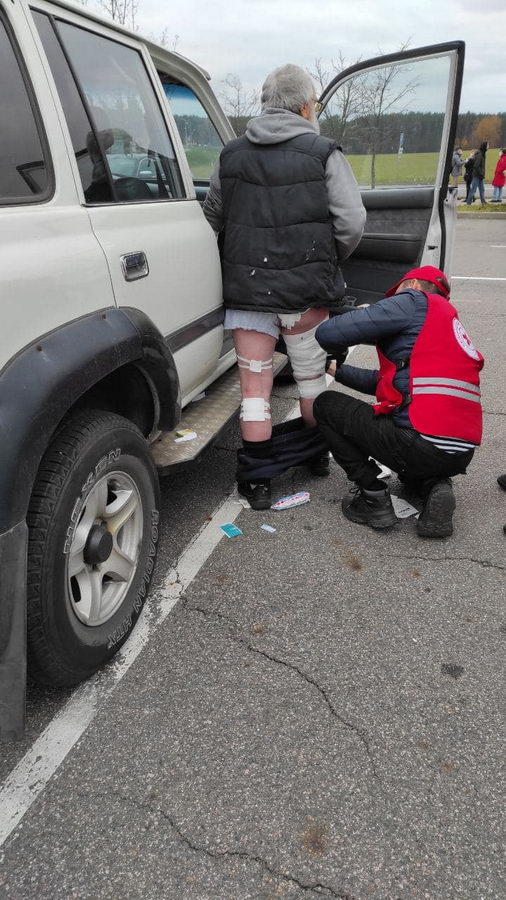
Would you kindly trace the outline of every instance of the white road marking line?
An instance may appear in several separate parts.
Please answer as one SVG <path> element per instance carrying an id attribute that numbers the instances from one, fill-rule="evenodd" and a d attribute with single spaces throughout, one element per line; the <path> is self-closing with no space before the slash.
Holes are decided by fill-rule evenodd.
<path id="1" fill-rule="evenodd" d="M 233 522 L 243 508 L 230 495 L 213 514 L 211 521 L 207 522 L 189 544 L 178 560 L 177 571 L 172 569 L 146 606 L 131 637 L 111 664 L 77 689 L 12 771 L 0 789 L 0 848 L 13 831 L 102 707 L 148 642 L 155 629 L 165 620 L 177 601 L 193 580 L 223 537 L 217 522 Z"/>
<path id="2" fill-rule="evenodd" d="M 237 500 L 235 489 L 215 511 L 210 521 L 205 524 L 187 546 L 177 561 L 177 568 L 171 569 L 159 588 L 148 601 L 129 640 L 110 664 L 75 690 L 65 705 L 55 716 L 6 779 L 0 789 L 0 849 L 11 834 L 91 723 L 148 642 L 153 632 L 166 618 L 176 603 L 192 582 L 224 535 L 219 526 L 219 522 L 234 522 L 243 508 Z M 299 414 L 298 401 L 286 418 L 293 418 Z M 327 374 L 327 386 L 335 381 Z"/>
<path id="3" fill-rule="evenodd" d="M 491 248 L 499 248 L 503 249 L 506 248 L 506 244 L 504 245 L 490 245 Z"/>
<path id="4" fill-rule="evenodd" d="M 506 281 L 506 277 L 485 277 L 463 276 L 451 276 L 452 280 L 461 280 L 484 281 Z"/>

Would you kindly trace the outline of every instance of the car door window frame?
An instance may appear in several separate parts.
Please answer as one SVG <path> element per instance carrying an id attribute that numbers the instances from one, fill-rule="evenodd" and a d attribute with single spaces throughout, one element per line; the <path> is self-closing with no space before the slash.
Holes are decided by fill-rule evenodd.
<path id="1" fill-rule="evenodd" d="M 44 191 L 34 195 L 8 198 L 0 197 L 0 207 L 41 204 L 45 204 L 53 198 L 55 190 L 55 175 L 49 143 L 37 99 L 23 56 L 22 52 L 8 18 L 0 8 L 0 24 L 4 27 L 7 39 L 10 44 L 17 63 L 18 69 L 33 117 L 33 121 L 41 147 L 42 158 L 47 174 L 47 185 Z"/>
<path id="2" fill-rule="evenodd" d="M 76 167 L 77 181 L 85 206 L 117 206 L 180 202 L 188 199 L 188 189 L 187 178 L 181 164 L 181 159 L 186 163 L 184 152 L 179 148 L 179 136 L 176 127 L 167 115 L 166 105 L 164 95 L 160 95 L 161 86 L 157 74 L 153 69 L 152 61 L 142 41 L 138 41 L 119 30 L 109 29 L 105 23 L 97 20 L 97 27 L 93 27 L 93 16 L 90 23 L 78 13 L 55 14 L 50 7 L 44 3 L 35 2 L 30 5 L 30 10 L 48 17 L 70 72 L 85 112 L 95 136 L 98 129 L 79 78 L 58 28 L 58 22 L 88 32 L 93 36 L 112 41 L 138 54 L 154 97 L 161 119 L 174 154 L 174 163 L 177 168 L 179 195 L 174 197 L 133 200 L 116 199 L 113 180 L 106 154 L 100 146 L 100 151 L 108 177 L 114 199 L 99 203 L 92 203 L 86 201 L 71 136 L 69 131 L 70 145 L 72 152 L 72 164 Z M 53 77 L 50 62 L 46 54 L 34 20 L 32 19 L 36 35 L 41 44 L 50 75 Z M 58 89 L 55 83 L 56 96 L 62 109 L 64 120 L 68 130 L 68 125 Z"/>
<path id="3" fill-rule="evenodd" d="M 56 26 L 55 30 L 78 90 L 99 147 L 102 159 L 105 163 L 109 176 L 114 200 L 99 205 L 116 205 L 154 203 L 177 201 L 185 199 L 184 181 L 182 177 L 180 164 L 175 151 L 173 136 L 164 116 L 161 106 L 142 52 L 142 45 L 128 44 L 107 34 L 102 34 L 80 23 L 71 22 L 60 16 L 54 16 Z M 148 84 L 151 88 L 154 100 L 166 132 L 167 139 L 174 154 L 174 162 L 177 170 L 175 174 L 175 196 L 156 197 L 133 200 L 129 199 L 123 200 L 117 198 L 117 193 L 107 157 L 107 153 L 101 147 L 97 137 L 99 130 L 94 116 L 78 75 L 68 52 L 64 38 L 58 27 L 59 21 L 70 27 L 89 33 L 93 36 L 119 44 L 138 56 L 145 73 Z M 170 177 L 165 173 L 168 182 Z M 166 192 L 167 186 L 163 185 Z"/>
<path id="4" fill-rule="evenodd" d="M 324 108 L 333 95 L 338 86 L 345 83 L 351 77 L 398 62 L 404 62 L 417 59 L 427 59 L 453 53 L 455 54 L 455 65 L 453 73 L 454 82 L 448 86 L 453 88 L 453 93 L 460 99 L 463 76 L 465 45 L 463 41 L 454 41 L 444 43 L 415 48 L 361 61 L 344 70 L 335 77 L 324 90 L 319 99 Z M 446 156 L 443 160 L 439 159 L 435 177 L 434 190 L 438 189 L 438 182 L 440 192 L 444 191 L 443 201 L 446 196 L 446 185 L 449 179 L 459 111 L 459 103 L 454 105 L 449 123 L 445 121 L 441 137 L 441 144 L 447 140 Z M 394 189 L 388 187 L 380 189 L 386 191 Z M 446 120 L 447 110 L 444 111 Z"/>
<path id="5" fill-rule="evenodd" d="M 321 94 L 320 101 L 324 107 L 331 98 L 336 88 L 355 74 L 362 74 L 369 70 L 378 69 L 393 63 L 452 54 L 453 58 L 448 84 L 444 126 L 442 131 L 438 165 L 436 172 L 434 185 L 429 188 L 437 198 L 437 202 L 433 203 L 433 215 L 436 210 L 440 225 L 440 259 L 446 259 L 447 238 L 445 216 L 445 203 L 448 203 L 448 185 L 457 130 L 460 100 L 463 76 L 465 53 L 465 43 L 461 41 L 451 41 L 397 52 L 359 62 L 344 70 L 333 79 Z M 406 190 L 405 188 L 386 187 L 372 190 L 364 191 L 364 197 L 377 196 L 381 193 L 386 199 L 391 192 Z M 450 116 L 448 118 L 448 102 L 453 95 L 453 104 Z M 441 148 L 446 140 L 446 156 L 441 156 Z M 408 189 L 414 191 L 425 191 L 424 186 Z"/>

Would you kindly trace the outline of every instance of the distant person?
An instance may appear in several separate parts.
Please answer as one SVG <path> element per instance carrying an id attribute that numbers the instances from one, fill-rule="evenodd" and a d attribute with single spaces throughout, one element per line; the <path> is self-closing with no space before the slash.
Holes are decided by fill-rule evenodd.
<path id="1" fill-rule="evenodd" d="M 479 152 L 474 148 L 470 153 L 468 157 L 464 162 L 464 181 L 466 185 L 466 200 L 470 191 L 473 175 L 474 160 L 477 152 Z"/>
<path id="2" fill-rule="evenodd" d="M 479 190 L 481 205 L 486 204 L 484 188 L 484 182 L 486 166 L 486 153 L 489 145 L 486 141 L 481 143 L 479 149 L 474 158 L 473 171 L 473 177 L 466 201 L 466 205 L 471 205 L 475 196 L 476 189 Z"/>
<path id="3" fill-rule="evenodd" d="M 501 488 L 505 491 L 506 491 L 506 474 L 502 474 L 497 478 L 497 482 Z M 503 530 L 506 535 L 506 523 L 503 527 Z"/>
<path id="4" fill-rule="evenodd" d="M 492 202 L 502 202 L 502 194 L 506 179 L 506 149 L 501 149 L 499 158 L 496 167 L 494 177 L 492 182 L 493 192 Z"/>
<path id="5" fill-rule="evenodd" d="M 452 186 L 453 190 L 458 190 L 459 178 L 462 173 L 462 169 L 464 162 L 461 148 L 455 148 L 452 159 L 452 168 L 451 172 Z"/>
<path id="6" fill-rule="evenodd" d="M 318 434 L 312 412 L 314 399 L 326 388 L 326 355 L 314 337 L 316 329 L 343 296 L 345 287 L 338 264 L 352 253 L 362 237 L 366 214 L 352 169 L 334 141 L 319 134 L 315 88 L 309 75 L 296 65 L 285 65 L 269 73 L 262 87 L 262 113 L 248 123 L 245 135 L 226 144 L 211 177 L 210 187 L 203 210 L 214 231 L 220 234 L 226 330 L 231 328 L 238 360 L 241 390 L 240 424 L 243 446 L 239 452 L 236 475 L 239 493 L 257 510 L 271 507 L 271 478 L 277 474 L 270 405 L 273 377 L 273 354 L 279 335 L 283 335 L 297 385 L 302 421 Z M 328 452 L 310 461 L 313 475 L 329 474 Z"/>
<path id="7" fill-rule="evenodd" d="M 324 391 L 315 400 L 314 415 L 336 461 L 355 485 L 354 491 L 342 500 L 343 513 L 350 521 L 381 529 L 397 523 L 388 487 L 378 478 L 381 472 L 374 459 L 390 467 L 421 496 L 424 506 L 417 522 L 418 536 L 443 539 L 453 533 L 452 518 L 456 504 L 450 476 L 465 473 L 482 436 L 482 415 L 479 384 L 483 358 L 473 345 L 449 300 L 450 287 L 443 272 L 433 266 L 424 266 L 407 272 L 378 303 L 342 314 L 322 323 L 316 331 L 317 340 L 336 360 L 335 380 L 343 385 L 377 397 L 374 405 L 337 391 Z M 376 343 L 379 369 L 371 370 L 344 364 L 347 347 L 364 343 Z"/>

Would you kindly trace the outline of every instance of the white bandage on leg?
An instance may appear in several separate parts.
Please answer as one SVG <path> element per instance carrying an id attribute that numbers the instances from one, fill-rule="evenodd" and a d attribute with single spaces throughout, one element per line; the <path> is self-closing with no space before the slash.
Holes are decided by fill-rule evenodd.
<path id="1" fill-rule="evenodd" d="M 316 397 L 326 389 L 325 373 L 327 354 L 318 343 L 315 337 L 317 326 L 309 331 L 294 335 L 283 334 L 295 381 L 298 383 L 300 397 L 311 399 Z"/>
<path id="2" fill-rule="evenodd" d="M 272 368 L 272 359 L 264 361 L 258 360 L 251 360 L 237 355 L 238 367 L 244 369 L 248 369 L 250 372 L 260 374 L 264 371 Z"/>
<path id="3" fill-rule="evenodd" d="M 262 397 L 254 398 L 249 397 L 243 399 L 241 403 L 241 408 L 240 417 L 243 422 L 262 422 L 271 418 L 269 402 Z"/>
<path id="4" fill-rule="evenodd" d="M 314 399 L 327 389 L 327 383 L 325 374 L 324 374 L 316 378 L 300 380 L 297 383 L 300 398 L 309 399 Z"/>

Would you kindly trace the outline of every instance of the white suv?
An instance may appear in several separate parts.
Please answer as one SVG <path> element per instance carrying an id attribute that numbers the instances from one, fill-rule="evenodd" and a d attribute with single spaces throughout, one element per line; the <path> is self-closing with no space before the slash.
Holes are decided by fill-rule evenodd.
<path id="1" fill-rule="evenodd" d="M 216 239 L 201 211 L 211 169 L 223 143 L 234 136 L 202 69 L 69 2 L 0 0 L 0 418 L 2 431 L 0 483 L 0 733 L 4 738 L 22 731 L 26 648 L 32 676 L 48 684 L 69 685 L 88 677 L 128 638 L 144 603 L 155 562 L 159 520 L 158 470 L 166 474 L 194 459 L 235 412 L 240 400 L 231 338 L 223 332 L 220 259 Z M 383 70 L 406 83 L 424 105 L 440 117 L 430 180 L 377 186 L 368 169 L 362 186 L 369 219 L 363 241 L 344 269 L 351 294 L 373 302 L 407 267 L 424 262 L 448 267 L 452 206 L 446 195 L 463 61 L 463 45 L 457 42 L 370 61 L 343 73 L 323 95 L 322 131 L 331 135 L 341 126 L 369 128 L 364 112 L 345 122 L 342 102 L 352 86 L 362 89 Z M 193 441 L 176 443 L 174 430 L 184 425 L 198 433 Z"/>

